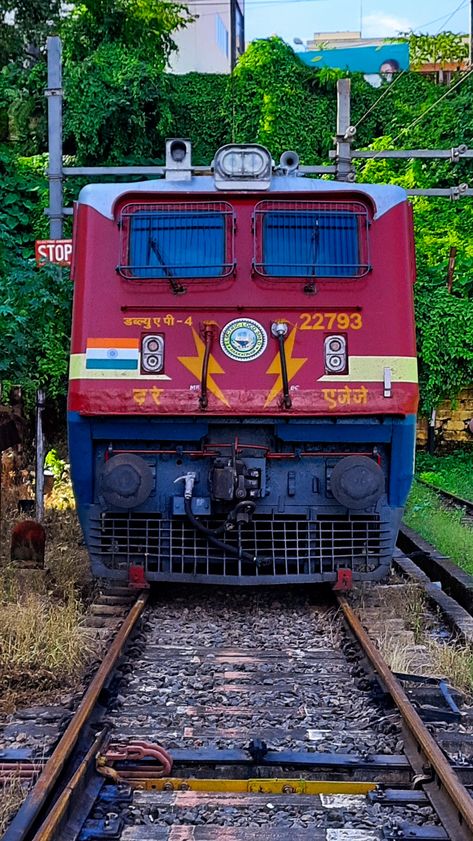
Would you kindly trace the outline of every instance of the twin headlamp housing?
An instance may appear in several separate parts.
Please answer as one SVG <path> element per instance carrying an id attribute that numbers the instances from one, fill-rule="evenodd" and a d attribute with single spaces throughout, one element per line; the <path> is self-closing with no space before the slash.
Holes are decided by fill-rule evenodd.
<path id="1" fill-rule="evenodd" d="M 213 164 L 215 185 L 217 189 L 224 190 L 238 189 L 259 190 L 266 190 L 270 188 L 273 163 L 270 153 L 266 148 L 258 144 L 246 144 L 242 145 L 228 144 L 218 149 Z"/>

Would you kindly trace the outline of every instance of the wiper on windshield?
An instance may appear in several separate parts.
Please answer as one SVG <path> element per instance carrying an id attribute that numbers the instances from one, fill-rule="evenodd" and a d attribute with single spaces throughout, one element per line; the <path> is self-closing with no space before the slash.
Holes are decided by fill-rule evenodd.
<path id="1" fill-rule="evenodd" d="M 317 262 L 320 239 L 319 222 L 317 218 L 311 237 L 310 250 L 312 256 L 309 279 L 304 286 L 304 291 L 308 294 L 314 294 L 317 292 L 315 283 L 316 273 L 316 266 Z"/>
<path id="2" fill-rule="evenodd" d="M 149 241 L 149 245 L 160 263 L 165 275 L 168 279 L 171 287 L 174 294 L 178 295 L 185 294 L 187 290 L 173 275 L 163 258 L 156 240 L 150 236 Z"/>

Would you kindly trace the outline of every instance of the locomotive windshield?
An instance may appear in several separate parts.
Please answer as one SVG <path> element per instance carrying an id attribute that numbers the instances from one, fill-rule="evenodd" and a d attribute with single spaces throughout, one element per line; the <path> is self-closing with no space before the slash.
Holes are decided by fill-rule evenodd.
<path id="1" fill-rule="evenodd" d="M 220 203 L 209 203 L 196 205 L 170 205 L 138 206 L 128 205 L 121 214 L 121 222 L 125 235 L 124 251 L 126 265 L 120 265 L 120 272 L 126 277 L 147 279 L 196 278 L 217 278 L 229 273 L 233 267 L 229 245 L 229 226 L 226 219 L 232 212 Z"/>
<path id="2" fill-rule="evenodd" d="M 346 203 L 342 208 L 326 204 L 317 207 L 315 203 L 295 203 L 294 207 L 284 207 L 282 202 L 276 207 L 263 207 L 273 203 L 262 202 L 256 212 L 261 218 L 255 227 L 259 228 L 256 267 L 261 274 L 274 277 L 338 277 L 342 278 L 361 277 L 368 269 L 366 254 L 366 209 L 355 203 L 349 208 Z"/>

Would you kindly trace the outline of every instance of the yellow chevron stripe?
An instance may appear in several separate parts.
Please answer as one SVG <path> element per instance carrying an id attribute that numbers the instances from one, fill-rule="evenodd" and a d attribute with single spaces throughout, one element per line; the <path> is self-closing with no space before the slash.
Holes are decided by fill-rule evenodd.
<path id="1" fill-rule="evenodd" d="M 324 375 L 317 380 L 321 382 L 327 381 L 346 382 L 383 382 L 384 368 L 390 368 L 392 381 L 418 383 L 417 362 L 416 357 L 370 356 L 349 356 L 349 373 L 345 375 Z"/>
<path id="2" fill-rule="evenodd" d="M 86 354 L 71 354 L 70 358 L 69 375 L 69 379 L 73 380 L 78 379 L 120 380 L 125 379 L 162 380 L 171 380 L 170 376 L 163 374 L 140 374 L 139 370 L 116 369 L 114 370 L 88 369 L 85 367 L 86 363 Z"/>

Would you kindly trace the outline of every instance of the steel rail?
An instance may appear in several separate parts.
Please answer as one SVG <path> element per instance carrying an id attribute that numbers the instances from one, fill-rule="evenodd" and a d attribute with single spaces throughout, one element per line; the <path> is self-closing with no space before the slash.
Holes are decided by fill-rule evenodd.
<path id="1" fill-rule="evenodd" d="M 55 749 L 47 761 L 38 780 L 18 811 L 3 837 L 3 841 L 25 841 L 39 816 L 78 740 L 82 729 L 90 716 L 105 685 L 122 652 L 123 648 L 143 611 L 148 599 L 148 594 L 142 592 L 137 598 L 115 636 L 109 649 L 87 689 L 76 712 Z"/>
<path id="2" fill-rule="evenodd" d="M 347 621 L 356 638 L 396 705 L 408 730 L 432 768 L 438 781 L 445 791 L 455 810 L 460 817 L 460 824 L 473 832 L 473 800 L 467 790 L 452 769 L 447 759 L 413 707 L 399 682 L 394 676 L 378 650 L 362 626 L 360 621 L 347 601 L 344 596 L 338 595 L 337 600 Z"/>
<path id="3" fill-rule="evenodd" d="M 77 799 L 77 791 L 80 785 L 83 781 L 94 760 L 97 753 L 101 746 L 106 734 L 106 730 L 102 730 L 98 735 L 61 793 L 46 816 L 44 821 L 34 835 L 32 841 L 59 841 L 60 837 L 59 832 L 67 812 L 74 800 L 74 795 Z"/>

